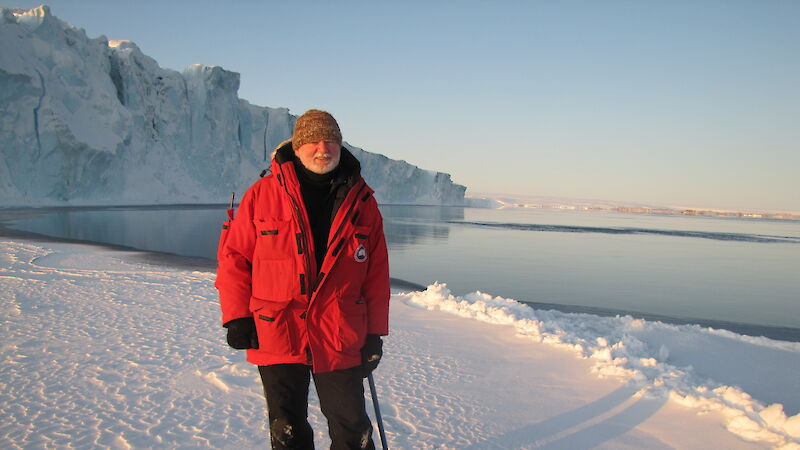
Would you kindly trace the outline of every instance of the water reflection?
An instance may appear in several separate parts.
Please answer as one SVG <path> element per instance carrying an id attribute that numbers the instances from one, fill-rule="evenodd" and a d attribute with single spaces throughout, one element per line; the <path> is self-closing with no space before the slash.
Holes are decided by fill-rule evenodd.
<path id="1" fill-rule="evenodd" d="M 792 336 L 800 336 L 797 270 L 800 259 L 799 247 L 792 242 L 800 238 L 799 223 L 719 221 L 639 216 L 523 211 L 487 210 L 453 207 L 382 205 L 392 276 L 424 285 L 435 280 L 445 281 L 457 295 L 476 290 L 523 301 L 591 308 L 595 311 L 634 312 L 710 324 L 709 320 L 791 328 Z M 0 210 L 0 225 L 60 238 L 84 240 L 208 259 L 213 265 L 221 223 L 226 218 L 225 205 L 35 209 L 20 211 Z M 782 241 L 766 243 L 757 239 L 696 239 L 712 233 L 741 236 L 783 237 Z M 773 331 L 761 333 L 782 338 Z M 636 232 L 616 233 L 619 228 Z M 666 233 L 659 230 L 691 230 Z"/>
<path id="2" fill-rule="evenodd" d="M 59 238 L 90 241 L 182 255 L 215 259 L 218 235 L 222 221 L 226 218 L 225 205 L 173 206 L 112 207 L 92 208 L 58 208 L 15 211 L 10 224 L 12 228 Z M 385 205 L 381 207 L 389 251 L 402 250 L 414 245 L 443 242 L 448 239 L 450 227 L 444 222 L 464 219 L 464 207 L 452 207 Z M 3 215 L 7 218 L 13 214 L 6 210 Z"/>
<path id="3" fill-rule="evenodd" d="M 12 228 L 55 237 L 120 245 L 145 250 L 156 251 L 196 257 L 214 258 L 219 227 L 225 216 L 225 206 L 205 207 L 161 206 L 157 207 L 114 208 L 89 209 L 85 208 L 63 208 L 51 210 L 37 210 L 13 221 Z"/>
<path id="4" fill-rule="evenodd" d="M 391 252 L 405 249 L 413 245 L 428 244 L 445 241 L 449 238 L 450 228 L 447 221 L 464 220 L 464 207 L 417 206 L 398 205 L 381 205 L 380 209 L 384 219 L 384 227 L 388 246 Z"/>

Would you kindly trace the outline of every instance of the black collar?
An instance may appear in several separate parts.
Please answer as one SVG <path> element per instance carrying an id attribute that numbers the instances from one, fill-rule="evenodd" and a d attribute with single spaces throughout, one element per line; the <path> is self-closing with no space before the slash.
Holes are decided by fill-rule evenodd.
<path id="1" fill-rule="evenodd" d="M 336 169 L 330 173 L 335 174 L 332 180 L 332 184 L 343 184 L 351 186 L 355 184 L 361 177 L 359 161 L 342 145 L 340 152 L 340 162 Z M 276 150 L 275 155 L 275 161 L 279 164 L 290 162 L 294 163 L 298 177 L 303 170 L 309 173 L 314 173 L 307 170 L 296 157 L 291 144 L 290 140 Z"/>

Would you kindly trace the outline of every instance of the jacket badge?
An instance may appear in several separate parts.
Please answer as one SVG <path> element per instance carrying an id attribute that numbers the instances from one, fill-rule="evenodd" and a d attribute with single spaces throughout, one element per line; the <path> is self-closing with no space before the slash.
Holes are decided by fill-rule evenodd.
<path id="1" fill-rule="evenodd" d="M 357 247 L 354 254 L 354 258 L 356 262 L 365 262 L 367 259 L 367 252 L 363 244 Z"/>

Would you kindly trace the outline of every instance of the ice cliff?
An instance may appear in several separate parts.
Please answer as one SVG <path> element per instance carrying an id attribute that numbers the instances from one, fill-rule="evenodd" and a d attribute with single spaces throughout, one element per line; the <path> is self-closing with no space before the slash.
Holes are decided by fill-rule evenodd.
<path id="1" fill-rule="evenodd" d="M 161 68 L 155 60 L 145 55 L 132 41 L 109 41 L 104 35 L 90 40 L 83 29 L 71 26 L 52 15 L 47 5 L 30 10 L 0 9 L 0 200 L 0 206 L 43 205 L 206 203 L 226 202 L 232 192 L 242 193 L 265 167 L 264 154 L 290 135 L 296 118 L 284 108 L 257 107 L 238 97 L 239 74 L 216 67 L 194 65 L 180 72 Z M 345 144 L 362 163 L 363 174 L 382 203 L 463 204 L 466 187 L 451 182 L 450 175 L 429 171 Z"/>

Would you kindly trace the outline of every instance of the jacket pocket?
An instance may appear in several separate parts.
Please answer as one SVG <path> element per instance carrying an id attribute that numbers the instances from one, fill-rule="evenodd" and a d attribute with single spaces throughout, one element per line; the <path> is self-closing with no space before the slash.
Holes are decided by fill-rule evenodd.
<path id="1" fill-rule="evenodd" d="M 253 220 L 257 236 L 253 259 L 252 276 L 252 295 L 262 300 L 273 301 L 286 301 L 292 299 L 299 285 L 294 258 L 296 251 L 296 240 L 291 237 L 292 232 L 291 222 L 287 220 L 261 219 Z"/>
<path id="2" fill-rule="evenodd" d="M 292 333 L 288 321 L 291 317 L 291 300 L 282 302 L 261 300 L 253 297 L 250 305 L 255 321 L 260 351 L 275 355 L 285 355 L 297 353 L 297 339 Z"/>
<path id="3" fill-rule="evenodd" d="M 363 346 L 365 341 L 367 330 L 367 306 L 365 301 L 361 299 L 347 299 L 343 298 L 338 301 L 340 316 L 338 323 L 338 337 L 336 350 L 346 353 L 357 354 Z"/>
<path id="4" fill-rule="evenodd" d="M 254 219 L 253 222 L 256 232 L 256 245 L 254 251 L 254 259 L 282 259 L 291 258 L 297 251 L 297 242 L 296 237 L 293 232 L 292 225 L 290 220 L 269 219 Z"/>
<path id="5" fill-rule="evenodd" d="M 291 259 L 275 260 L 262 258 L 258 258 L 253 261 L 252 274 L 252 296 L 262 300 L 275 301 L 286 301 L 295 297 L 295 293 L 299 292 L 300 286 L 300 282 L 299 277 L 296 273 L 295 261 Z"/>

